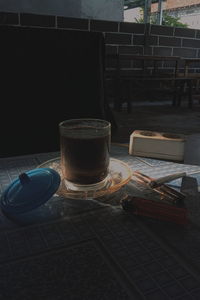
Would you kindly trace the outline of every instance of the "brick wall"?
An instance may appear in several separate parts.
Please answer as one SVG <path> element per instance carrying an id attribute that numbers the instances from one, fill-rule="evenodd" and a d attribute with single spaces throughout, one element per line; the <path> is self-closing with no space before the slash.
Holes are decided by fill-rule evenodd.
<path id="1" fill-rule="evenodd" d="M 178 56 L 190 58 L 200 58 L 200 30 L 184 28 L 178 28 L 155 25 L 132 23 L 109 21 L 82 19 L 69 18 L 58 16 L 40 15 L 21 13 L 18 14 L 14 13 L 8 13 L 2 12 L 0 15 L 0 24 L 18 26 L 32 26 L 49 28 L 66 29 L 70 29 L 92 31 L 99 31 L 104 32 L 106 45 L 106 54 L 113 54 L 117 53 L 124 54 L 132 54 L 143 55 L 141 54 L 155 55 Z M 191 66 L 193 72 L 200 70 L 199 64 Z"/>
<path id="2" fill-rule="evenodd" d="M 169 10 L 170 10 L 186 7 L 197 5 L 199 5 L 199 0 L 167 0 L 167 1 L 163 3 L 163 5 L 164 9 Z M 158 3 L 153 3 L 151 6 L 151 11 L 154 12 L 158 10 Z"/>
<path id="3" fill-rule="evenodd" d="M 166 3 L 166 9 L 173 9 L 177 8 L 190 6 L 194 5 L 199 4 L 199 0 L 168 0 Z"/>

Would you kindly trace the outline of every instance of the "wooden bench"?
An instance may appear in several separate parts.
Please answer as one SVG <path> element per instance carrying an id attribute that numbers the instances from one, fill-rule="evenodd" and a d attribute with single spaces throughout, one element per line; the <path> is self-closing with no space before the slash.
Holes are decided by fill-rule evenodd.
<path id="1" fill-rule="evenodd" d="M 178 64 L 180 60 L 180 57 L 163 56 L 131 55 L 124 54 L 122 55 L 111 55 L 106 58 L 112 61 L 111 67 L 107 71 L 107 80 L 113 81 L 114 99 L 114 107 L 116 111 L 120 111 L 124 100 L 127 104 L 127 111 L 131 113 L 131 101 L 134 96 L 134 92 L 139 91 L 140 94 L 146 90 L 150 93 L 155 92 L 159 90 L 167 93 L 163 88 L 168 86 L 168 90 L 172 95 L 172 104 L 176 106 L 180 105 L 182 97 L 186 94 L 188 98 L 188 107 L 192 108 L 192 79 L 187 77 L 178 77 Z M 168 68 L 162 68 L 167 61 L 171 66 Z M 183 86 L 186 87 L 186 93 L 183 93 Z"/>

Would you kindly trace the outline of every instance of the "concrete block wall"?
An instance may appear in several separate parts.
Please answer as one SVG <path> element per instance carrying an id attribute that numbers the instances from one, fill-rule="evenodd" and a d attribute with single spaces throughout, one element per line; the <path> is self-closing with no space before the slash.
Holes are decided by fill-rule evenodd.
<path id="1" fill-rule="evenodd" d="M 10 12 L 14 13 L 16 12 L 36 14 L 53 15 L 69 17 L 78 18 L 99 19 L 117 21 L 123 21 L 123 0 L 74 0 L 42 0 L 44 1 L 36 0 L 1 0 L 0 3 L 0 11 L 5 12 Z"/>
<path id="2" fill-rule="evenodd" d="M 106 45 L 106 54 L 130 54 L 141 55 L 145 54 L 150 55 L 155 55 L 178 56 L 185 58 L 200 58 L 200 30 L 184 28 L 179 28 L 155 25 L 132 23 L 111 21 L 76 18 L 71 18 L 59 16 L 47 15 L 42 15 L 23 13 L 0 12 L 0 24 L 6 24 L 16 26 L 45 27 L 45 28 L 70 29 L 92 31 L 100 31 L 104 33 Z M 194 64 L 190 66 L 190 71 L 195 72 L 200 72 L 200 64 L 198 63 Z"/>

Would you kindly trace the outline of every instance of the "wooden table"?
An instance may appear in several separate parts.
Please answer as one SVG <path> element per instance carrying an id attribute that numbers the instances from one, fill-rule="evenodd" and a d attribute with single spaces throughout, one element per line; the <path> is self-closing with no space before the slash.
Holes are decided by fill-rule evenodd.
<path id="1" fill-rule="evenodd" d="M 200 58 L 182 58 L 182 59 L 184 62 L 184 69 L 183 76 L 186 78 L 190 78 L 192 80 L 192 84 L 194 88 L 196 93 L 199 94 L 200 77 L 200 73 L 193 73 L 189 72 L 189 68 L 192 63 L 198 63 L 199 67 L 199 72 L 200 70 Z"/>
<path id="2" fill-rule="evenodd" d="M 187 78 L 188 75 L 192 75 L 194 74 L 199 76 L 199 74 L 197 73 L 193 73 L 189 74 L 189 68 L 190 64 L 195 63 L 199 63 L 199 69 L 200 67 L 200 58 L 182 58 L 182 59 L 184 62 L 184 74 Z"/>
<path id="3" fill-rule="evenodd" d="M 180 60 L 180 57 L 178 56 L 165 56 L 147 55 L 141 55 L 123 54 L 119 54 L 118 57 L 118 67 L 121 68 L 120 63 L 124 61 L 142 61 L 143 63 L 143 67 L 144 75 L 146 75 L 145 72 L 145 62 L 153 62 L 153 66 L 152 75 L 156 76 L 157 74 L 158 68 L 157 63 L 159 62 L 170 61 L 175 63 L 174 68 L 174 77 L 176 77 L 178 69 L 178 64 Z"/>
<path id="4" fill-rule="evenodd" d="M 180 105 L 182 96 L 184 90 L 183 88 L 186 84 L 188 87 L 187 91 L 188 93 L 188 107 L 192 107 L 192 83 L 190 78 L 176 76 L 178 75 L 178 65 L 181 59 L 179 56 L 165 56 L 143 55 L 121 54 L 117 55 L 108 55 L 107 58 L 110 59 L 114 59 L 116 63 L 115 67 L 115 72 L 112 76 L 114 81 L 114 87 L 115 97 L 114 106 L 117 111 L 120 111 L 122 106 L 123 98 L 125 98 L 127 105 L 127 111 L 131 113 L 131 97 L 133 93 L 132 89 L 133 90 L 137 85 L 140 92 L 146 89 L 146 83 L 150 83 L 150 88 L 152 89 L 151 83 L 156 82 L 156 89 L 161 84 L 165 86 L 167 83 L 170 87 L 169 91 L 170 90 L 173 94 L 172 105 Z M 170 73 L 168 72 L 160 72 L 160 70 L 166 70 L 163 68 L 159 68 L 158 63 L 161 62 L 165 62 L 167 61 L 174 62 L 174 71 Z M 142 62 L 142 66 L 143 67 L 139 68 L 140 74 L 136 73 L 137 69 L 130 64 L 134 61 L 138 61 Z M 122 90 L 122 85 L 126 85 L 126 94 L 124 97 Z M 153 68 L 145 65 L 146 62 L 153 62 Z M 128 62 L 130 66 L 124 67 L 124 63 Z"/>

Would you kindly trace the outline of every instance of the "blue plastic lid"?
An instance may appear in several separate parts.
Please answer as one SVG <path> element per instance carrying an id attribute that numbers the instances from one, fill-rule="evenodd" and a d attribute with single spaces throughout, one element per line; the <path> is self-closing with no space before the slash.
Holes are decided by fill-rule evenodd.
<path id="1" fill-rule="evenodd" d="M 4 212 L 10 215 L 16 215 L 28 212 L 40 206 L 50 199 L 52 195 L 56 192 L 60 184 L 60 175 L 54 170 L 50 168 L 38 168 L 32 170 L 25 173 L 20 174 L 18 178 L 13 181 L 4 191 L 1 197 L 0 202 L 1 207 Z"/>

